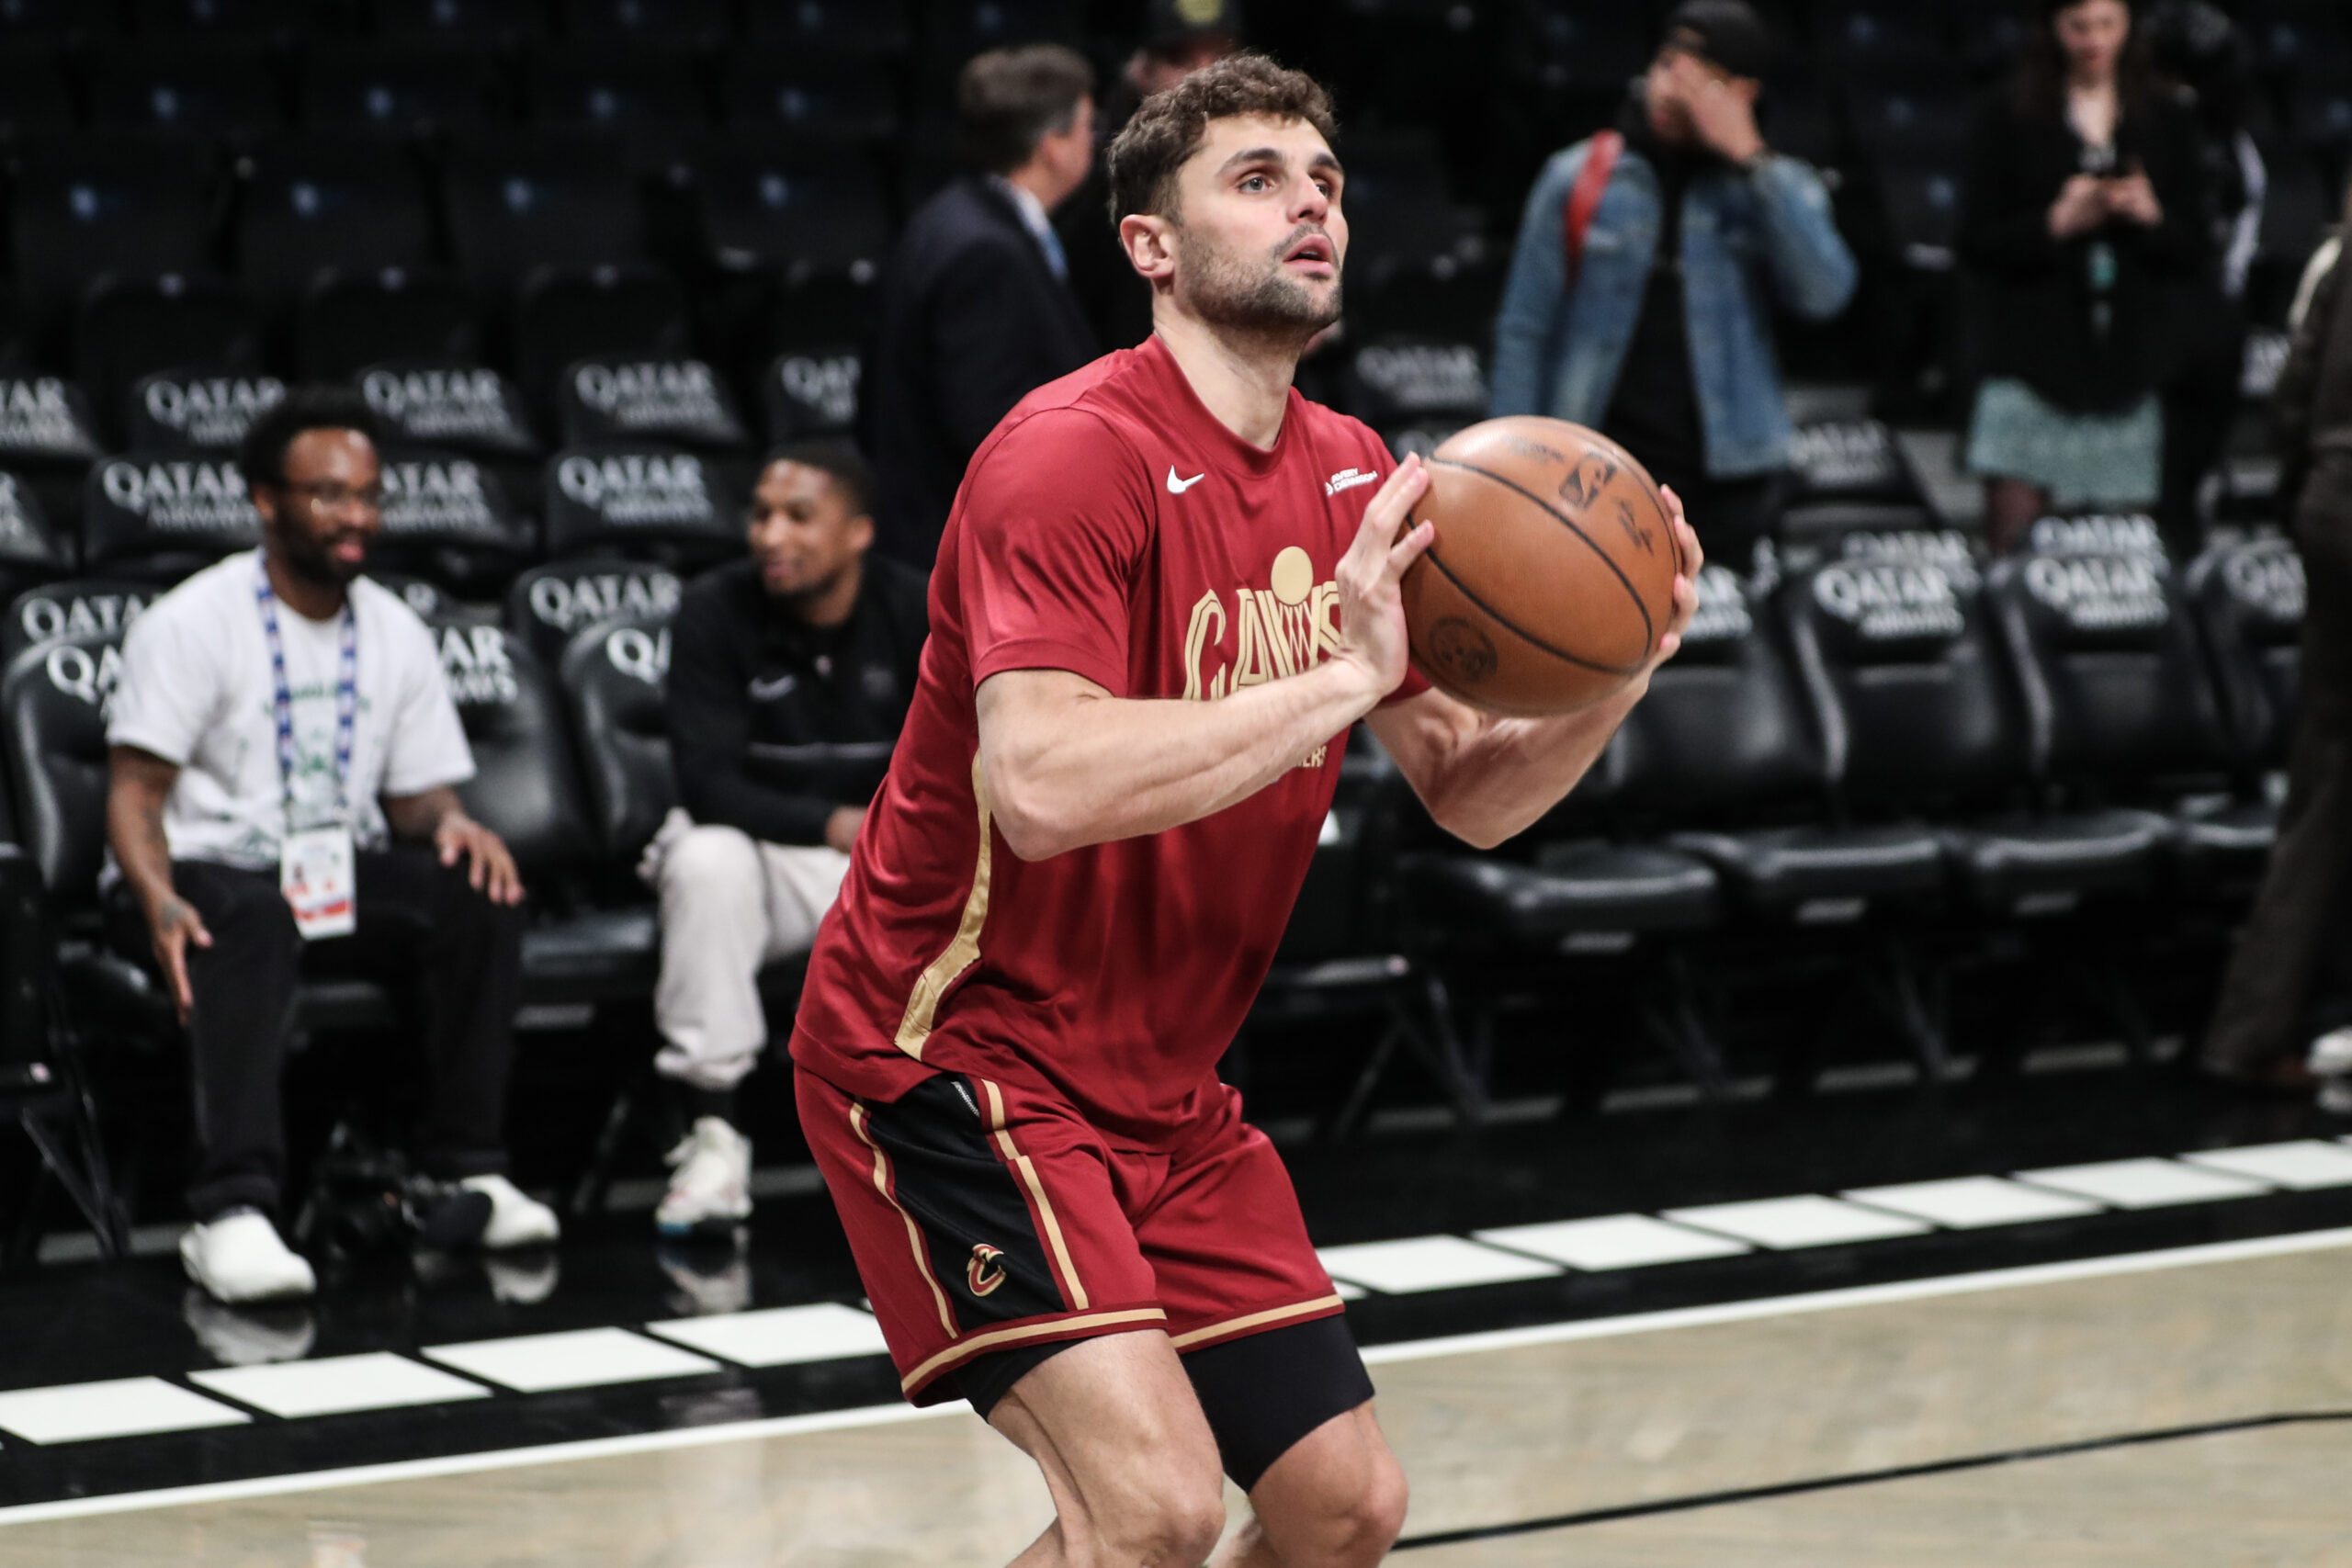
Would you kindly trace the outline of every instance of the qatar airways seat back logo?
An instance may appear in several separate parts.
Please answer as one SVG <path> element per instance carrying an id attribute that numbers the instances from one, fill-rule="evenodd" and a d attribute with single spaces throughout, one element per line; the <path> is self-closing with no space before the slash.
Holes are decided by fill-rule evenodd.
<path id="1" fill-rule="evenodd" d="M 180 370 L 161 372 L 142 378 L 132 390 L 129 423 L 133 446 L 143 449 L 226 451 L 237 447 L 254 420 L 286 398 L 286 383 L 273 376 Z"/>
<path id="2" fill-rule="evenodd" d="M 528 454 L 538 450 L 515 389 L 489 367 L 435 363 L 374 366 L 358 373 L 358 387 L 372 410 L 401 440 L 425 446 L 440 446 L 504 454 Z"/>

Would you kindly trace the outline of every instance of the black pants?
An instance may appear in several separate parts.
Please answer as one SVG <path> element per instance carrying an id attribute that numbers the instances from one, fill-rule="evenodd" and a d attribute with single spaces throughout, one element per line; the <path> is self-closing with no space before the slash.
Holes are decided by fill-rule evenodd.
<path id="1" fill-rule="evenodd" d="M 423 1169 L 446 1180 L 503 1169 L 503 1124 L 520 976 L 521 910 L 495 904 L 469 886 L 465 862 L 446 869 L 428 846 L 405 844 L 356 855 L 356 929 L 350 936 L 308 942 L 299 934 L 276 874 L 198 862 L 174 863 L 175 887 L 200 915 L 213 945 L 188 948 L 196 1168 L 186 1197 L 199 1223 L 243 1203 L 271 1211 L 279 1203 L 285 1156 L 280 1080 L 302 970 L 357 974 L 398 985 L 413 979 L 419 987 L 429 1109 L 415 1156 Z M 153 951 L 143 919 L 127 888 L 117 888 L 114 909 L 119 942 L 143 957 Z"/>
<path id="2" fill-rule="evenodd" d="M 2305 567 L 2308 597 L 2300 649 L 2298 715 L 2289 762 L 2289 785 L 2277 836 L 2258 894 L 2241 931 L 2202 1049 L 2203 1060 L 2222 1069 L 2256 1070 L 2301 1049 L 2309 1042 L 2312 994 L 2324 980 L 2352 980 L 2352 955 L 2345 953 L 2341 918 L 2352 866 L 2352 462 L 2324 462 L 2306 486 L 2296 516 L 2296 536 Z"/>
<path id="3" fill-rule="evenodd" d="M 2197 494 L 2205 478 L 2220 465 L 2241 405 L 2240 385 L 2248 331 L 2244 308 L 2215 299 L 2211 306 L 2211 317 L 2197 329 L 2198 340 L 2182 372 L 2163 392 L 2164 435 L 2161 497 L 2156 516 L 2169 551 L 2183 567 L 2202 549 L 2205 531 L 2197 506 Z"/>
<path id="4" fill-rule="evenodd" d="M 1726 479 L 1713 479 L 1702 472 L 1659 468 L 1652 475 L 1662 485 L 1671 487 L 1683 503 L 1686 515 L 1710 563 L 1724 565 L 1744 578 L 1751 571 L 1757 543 L 1777 536 L 1787 490 L 1784 475 L 1773 474 Z"/>

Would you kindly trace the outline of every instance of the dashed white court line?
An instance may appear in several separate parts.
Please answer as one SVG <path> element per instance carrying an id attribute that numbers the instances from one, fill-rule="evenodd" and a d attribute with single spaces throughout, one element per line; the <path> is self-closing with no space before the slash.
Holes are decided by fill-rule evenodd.
<path id="1" fill-rule="evenodd" d="M 2352 1150 L 2319 1139 L 2290 1142 L 2195 1153 L 2182 1156 L 2187 1163 L 2298 1190 L 2311 1190 L 2352 1185 Z"/>
<path id="2" fill-rule="evenodd" d="M 1842 1195 L 1853 1202 L 1901 1213 L 1951 1229 L 1973 1229 L 2096 1214 L 2103 1209 L 2100 1203 L 2081 1196 L 2030 1187 L 1993 1177 L 1974 1177 L 1943 1180 L 1850 1190 Z"/>
<path id="3" fill-rule="evenodd" d="M 1326 1270 L 1338 1279 L 1386 1293 L 1406 1293 L 1548 1278 L 1562 1272 L 1558 1265 L 1487 1247 L 1457 1236 L 1435 1235 L 1317 1249 Z"/>
<path id="4" fill-rule="evenodd" d="M 2137 1210 L 2256 1196 L 2270 1190 L 2270 1184 L 2243 1176 L 2199 1168 L 2164 1158 L 2145 1157 L 2017 1172 L 2016 1180 L 2079 1196 L 2120 1208 Z"/>
<path id="5" fill-rule="evenodd" d="M 1926 1233 L 1933 1227 L 1920 1220 L 1816 1195 L 1803 1196 L 1664 1210 L 1667 1220 L 1732 1236 L 1769 1249 L 1783 1250 L 1884 1239 Z"/>
<path id="6" fill-rule="evenodd" d="M 524 1393 L 588 1387 L 719 1371 L 719 1363 L 680 1348 L 615 1327 L 588 1329 L 424 1348 L 422 1355 L 459 1371 Z"/>
<path id="7" fill-rule="evenodd" d="M 390 1352 L 372 1352 L 312 1360 L 193 1371 L 188 1380 L 209 1390 L 277 1416 L 288 1418 L 410 1406 L 491 1396 L 485 1386 Z"/>
<path id="8" fill-rule="evenodd" d="M 1739 1255 L 1752 1250 L 1747 1243 L 1719 1235 L 1692 1230 L 1645 1215 L 1629 1213 L 1471 1232 L 1479 1242 L 1534 1255 L 1583 1271 L 1600 1271 Z"/>
<path id="9" fill-rule="evenodd" d="M 1363 1353 L 1371 1365 L 1921 1300 L 2352 1247 L 2352 1228 L 2336 1229 L 1818 1292 L 1371 1347 Z M 940 1418 L 975 1419 L 965 1406 L 952 1402 L 920 1409 L 896 1403 L 812 1415 L 707 1426 L 427 1460 L 410 1461 L 0 1508 L 0 1526 L 248 1499 L 727 1443 Z"/>
<path id="10" fill-rule="evenodd" d="M 839 1303 L 826 1303 L 647 1324 L 647 1332 L 706 1354 L 750 1367 L 761 1368 L 885 1353 L 888 1348 L 875 1317 Z"/>
<path id="11" fill-rule="evenodd" d="M 0 1393 L 0 1427 L 30 1443 L 43 1445 L 240 1425 L 251 1422 L 251 1416 L 160 1378 L 138 1377 Z"/>

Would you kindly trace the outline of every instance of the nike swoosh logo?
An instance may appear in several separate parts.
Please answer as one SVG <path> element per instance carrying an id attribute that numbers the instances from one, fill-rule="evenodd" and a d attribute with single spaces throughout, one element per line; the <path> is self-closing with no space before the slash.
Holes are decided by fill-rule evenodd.
<path id="1" fill-rule="evenodd" d="M 749 685 L 749 694 L 753 701 L 763 702 L 775 700 L 786 694 L 797 686 L 797 675 L 789 673 L 772 680 L 753 679 Z"/>
<path id="2" fill-rule="evenodd" d="M 1186 479 L 1180 479 L 1172 464 L 1168 471 L 1166 483 L 1169 492 L 1175 495 L 1181 495 L 1205 477 L 1205 471 Z"/>

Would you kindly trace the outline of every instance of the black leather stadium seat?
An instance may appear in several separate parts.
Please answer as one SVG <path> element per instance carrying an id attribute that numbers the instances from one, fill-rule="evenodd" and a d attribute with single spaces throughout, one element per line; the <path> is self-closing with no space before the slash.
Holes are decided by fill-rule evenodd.
<path id="1" fill-rule="evenodd" d="M 660 267 L 639 265 L 540 268 L 525 282 L 517 307 L 514 333 L 516 371 L 527 396 L 553 402 L 562 373 L 576 361 L 606 356 L 645 359 L 679 358 L 690 354 L 690 333 L 684 293 L 675 278 Z"/>
<path id="2" fill-rule="evenodd" d="M 747 38 L 755 42 L 771 44 L 820 56 L 863 58 L 886 57 L 905 52 L 912 38 L 906 0 L 745 0 L 743 10 Z"/>
<path id="3" fill-rule="evenodd" d="M 593 820 L 606 856 L 617 863 L 633 864 L 676 800 L 662 698 L 671 647 L 668 615 L 618 615 L 595 624 L 574 637 L 562 657 L 561 680 L 582 750 Z"/>
<path id="4" fill-rule="evenodd" d="M 503 623 L 530 647 L 542 665 L 558 668 L 573 637 L 594 624 L 619 616 L 647 617 L 664 624 L 675 609 L 683 585 L 677 573 L 664 565 L 609 559 L 587 558 L 553 562 L 531 568 L 516 576 L 507 593 Z"/>
<path id="5" fill-rule="evenodd" d="M 1926 525 L 1933 520 L 1924 490 L 1893 429 L 1877 420 L 1826 420 L 1807 423 L 1795 430 L 1782 526 L 1792 542 L 1857 530 L 1897 530 Z"/>
<path id="6" fill-rule="evenodd" d="M 247 38 L 261 41 L 275 41 L 298 32 L 308 19 L 303 0 L 130 0 L 131 17 L 138 33 L 151 37 L 161 35 L 179 39 L 215 38 Z"/>
<path id="7" fill-rule="evenodd" d="M 247 139 L 273 130 L 285 120 L 278 83 L 263 49 L 253 42 L 179 38 L 169 41 L 96 51 L 88 68 L 90 118 L 100 128 L 152 129 Z"/>
<path id="8" fill-rule="evenodd" d="M 740 132 L 777 135 L 802 143 L 874 142 L 888 138 L 898 128 L 901 110 L 892 76 L 878 64 L 832 60 L 798 51 L 763 50 L 739 55 L 727 62 L 721 79 L 720 100 L 727 123 Z"/>
<path id="9" fill-rule="evenodd" d="M 354 378 L 390 437 L 412 445 L 446 447 L 494 457 L 529 457 L 541 450 L 521 392 L 493 368 L 475 361 L 401 358 L 364 365 Z"/>
<path id="10" fill-rule="evenodd" d="M 465 455 L 443 449 L 388 445 L 381 453 L 384 489 L 383 530 L 375 554 L 391 570 L 422 576 L 469 600 L 490 598 L 536 555 L 536 538 L 526 521 L 517 515 L 496 472 Z"/>
<path id="11" fill-rule="evenodd" d="M 1792 577 L 1782 594 L 1802 672 L 1820 716 L 1841 797 L 1864 819 L 1891 814 L 1937 821 L 1959 882 L 1984 909 L 2004 915 L 2069 912 L 2087 895 L 2145 893 L 2172 832 L 2165 818 L 2139 810 L 2102 807 L 2045 815 L 2024 809 L 2034 774 L 2029 728 L 1981 588 L 1934 566 L 1838 562 Z"/>
<path id="12" fill-rule="evenodd" d="M 2302 559 L 2290 540 L 2271 538 L 2211 549 L 2192 565 L 2186 578 L 2187 592 L 2202 624 L 2222 705 L 2242 765 L 2259 770 L 2283 767 L 2291 738 L 2298 693 L 2299 647 L 2306 594 Z"/>
<path id="13" fill-rule="evenodd" d="M 314 275 L 296 309 L 294 329 L 295 361 L 306 379 L 342 380 L 387 361 L 479 365 L 481 348 L 470 297 L 454 277 L 443 271 L 394 268 L 370 273 L 351 273 L 330 269 Z"/>
<path id="14" fill-rule="evenodd" d="M 9 604 L 5 623 L 0 623 L 0 667 L 4 667 L 27 648 L 64 638 L 119 638 L 140 612 L 162 592 L 155 584 L 129 579 L 83 578 L 49 582 L 22 592 Z"/>
<path id="15" fill-rule="evenodd" d="M 374 0 L 372 8 L 379 31 L 390 38 L 427 38 L 480 46 L 507 47 L 545 36 L 548 19 L 544 0 Z"/>
<path id="16" fill-rule="evenodd" d="M 313 129 L 260 148 L 244 165 L 243 199 L 233 237 L 238 277 L 274 310 L 288 310 L 324 270 L 368 275 L 428 266 L 434 260 L 432 214 L 414 166 L 401 152 L 380 138 L 356 133 L 337 135 Z"/>
<path id="17" fill-rule="evenodd" d="M 740 272 L 792 266 L 834 270 L 879 262 L 887 255 L 890 229 L 882 180 L 863 158 L 848 151 L 815 152 L 766 138 L 730 137 L 722 143 L 705 143 L 692 157 L 692 197 L 696 249 L 722 270 Z"/>
<path id="18" fill-rule="evenodd" d="M 193 367 L 157 372 L 141 378 L 128 389 L 120 416 L 127 448 L 139 451 L 178 452 L 234 452 L 255 419 L 285 397 L 286 385 L 276 377 L 218 367 Z"/>
<path id="19" fill-rule="evenodd" d="M 76 376 L 103 415 L 124 408 L 134 386 L 145 377 L 166 371 L 228 373 L 259 371 L 262 360 L 262 328 L 244 294 L 222 279 L 207 274 L 166 274 L 146 276 L 104 276 L 91 285 L 76 314 L 74 354 Z"/>
<path id="20" fill-rule="evenodd" d="M 587 898 L 582 885 L 602 852 L 582 798 L 561 700 L 546 669 L 526 647 L 496 626 L 436 626 L 445 671 L 476 762 L 476 776 L 458 790 L 469 812 L 500 835 L 514 855 L 534 905 L 524 944 L 525 1004 L 557 1004 L 647 993 L 652 984 L 659 928 L 650 904 L 604 908 Z"/>
<path id="21" fill-rule="evenodd" d="M 74 558 L 69 543 L 51 524 L 34 487 L 17 475 L 0 470 L 0 581 L 28 582 L 62 576 L 71 569 Z"/>
<path id="22" fill-rule="evenodd" d="M 732 30 L 733 6 L 726 0 L 563 0 L 560 7 L 566 36 L 574 39 L 605 43 L 644 42 L 707 48 L 724 41 Z"/>
<path id="23" fill-rule="evenodd" d="M 526 90 L 534 124 L 583 130 L 614 136 L 628 149 L 633 167 L 642 172 L 662 172 L 677 160 L 695 130 L 710 122 L 709 106 L 689 55 L 662 39 L 642 39 L 624 43 L 576 45 L 536 51 L 525 66 Z"/>
<path id="24" fill-rule="evenodd" d="M 465 132 L 453 136 L 447 164 L 445 196 L 448 240 L 459 268 L 478 288 L 502 291 L 542 267 L 566 270 L 636 262 L 645 249 L 642 216 L 620 144 L 592 133 L 541 130 L 530 132 Z"/>
<path id="25" fill-rule="evenodd" d="M 242 477 L 232 459 L 218 457 L 130 454 L 105 458 L 92 467 L 86 483 L 83 559 L 86 569 L 116 569 L 169 582 L 216 558 L 258 544 L 260 525 Z"/>
<path id="26" fill-rule="evenodd" d="M 744 465 L 651 444 L 635 443 L 561 450 L 547 460 L 544 496 L 545 542 L 548 556 L 559 558 L 595 552 L 695 565 L 729 557 L 742 549 L 742 504 L 749 487 Z"/>
<path id="27" fill-rule="evenodd" d="M 130 133 L 40 137 L 23 143 L 11 188 L 10 243 L 16 287 L 42 342 L 61 340 L 70 310 L 93 278 L 117 272 L 144 276 L 200 271 L 209 265 L 216 156 L 209 143 L 187 138 Z"/>
<path id="28" fill-rule="evenodd" d="M 702 450 L 730 451 L 746 447 L 749 437 L 726 379 L 710 364 L 695 358 L 593 355 L 572 361 L 559 378 L 556 400 L 559 433 L 567 446 L 591 446 L 613 441 L 650 440 L 674 443 Z"/>
<path id="29" fill-rule="evenodd" d="M 761 394 L 765 436 L 770 443 L 779 443 L 810 435 L 851 434 L 856 428 L 859 391 L 862 380 L 862 357 L 854 345 L 843 344 L 831 346 L 790 350 L 772 360 L 761 379 Z"/>
<path id="30" fill-rule="evenodd" d="M 379 39 L 359 43 L 321 40 L 306 51 L 297 75 L 303 124 L 313 127 L 364 130 L 388 136 L 438 134 L 480 127 L 488 119 L 493 89 L 493 59 L 481 50 L 460 43 Z"/>

